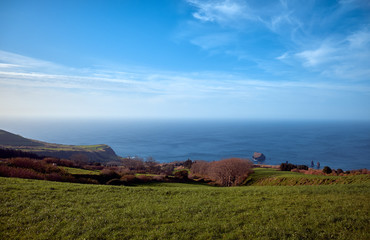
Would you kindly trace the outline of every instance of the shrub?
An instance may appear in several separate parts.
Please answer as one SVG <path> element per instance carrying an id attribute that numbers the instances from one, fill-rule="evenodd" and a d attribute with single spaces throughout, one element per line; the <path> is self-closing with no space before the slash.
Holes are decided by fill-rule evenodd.
<path id="1" fill-rule="evenodd" d="M 32 169 L 20 168 L 8 166 L 0 165 L 0 176 L 7 177 L 14 177 L 32 179 L 37 179 L 42 180 L 44 179 L 44 175 L 33 170 Z"/>
<path id="2" fill-rule="evenodd" d="M 120 178 L 120 175 L 113 170 L 106 168 L 102 170 L 100 174 L 101 175 L 102 175 L 109 178 L 113 179 L 114 178 Z"/>
<path id="3" fill-rule="evenodd" d="M 304 165 L 299 165 L 298 164 L 297 169 L 302 170 L 308 170 L 308 166 Z"/>
<path id="4" fill-rule="evenodd" d="M 188 178 L 188 171 L 186 170 L 181 170 L 176 172 L 175 172 L 174 176 L 175 178 L 183 180 L 187 180 Z"/>
<path id="5" fill-rule="evenodd" d="M 77 182 L 77 181 L 73 176 L 69 175 L 63 175 L 59 173 L 54 173 L 56 172 L 48 174 L 45 175 L 45 179 L 50 181 L 67 182 Z"/>
<path id="6" fill-rule="evenodd" d="M 297 166 L 293 164 L 287 163 L 281 163 L 280 166 L 280 170 L 283 171 L 291 171 L 293 169 L 297 168 Z"/>
<path id="7" fill-rule="evenodd" d="M 330 168 L 331 167 L 325 166 L 322 171 L 323 173 L 328 174 L 332 173 L 332 169 Z"/>
<path id="8" fill-rule="evenodd" d="M 150 182 L 152 179 L 152 177 L 151 176 L 143 175 L 139 175 L 135 177 L 141 182 L 144 183 Z"/>
<path id="9" fill-rule="evenodd" d="M 190 169 L 193 163 L 190 159 L 189 159 L 185 161 L 183 165 L 184 167 Z"/>
<path id="10" fill-rule="evenodd" d="M 163 164 L 161 167 L 160 173 L 166 175 L 172 175 L 172 171 L 173 172 L 175 167 L 174 164 L 170 163 L 171 164 Z"/>
<path id="11" fill-rule="evenodd" d="M 155 175 L 157 176 L 153 176 L 153 180 L 156 181 L 161 182 L 165 181 L 165 178 L 167 178 L 163 175 Z"/>
<path id="12" fill-rule="evenodd" d="M 23 168 L 32 169 L 37 172 L 43 173 L 62 172 L 62 170 L 56 166 L 49 164 L 44 161 L 27 158 L 14 158 L 9 161 L 10 165 L 14 167 Z"/>
<path id="13" fill-rule="evenodd" d="M 121 177 L 121 181 L 125 183 L 130 183 L 135 182 L 136 178 L 136 176 L 134 175 L 125 175 Z"/>
<path id="14" fill-rule="evenodd" d="M 120 179 L 115 179 L 117 178 L 109 180 L 106 184 L 109 185 L 122 185 L 123 184 Z"/>

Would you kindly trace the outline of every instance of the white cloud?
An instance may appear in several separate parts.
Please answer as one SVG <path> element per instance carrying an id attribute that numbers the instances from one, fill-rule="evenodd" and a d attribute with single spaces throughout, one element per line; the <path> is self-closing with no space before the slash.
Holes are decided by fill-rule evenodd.
<path id="1" fill-rule="evenodd" d="M 206 50 L 225 46 L 231 44 L 236 41 L 236 38 L 234 34 L 224 33 L 218 33 L 216 34 L 212 34 L 195 37 L 189 41 L 191 42 L 191 43 L 200 47 Z"/>
<path id="2" fill-rule="evenodd" d="M 308 67 L 314 67 L 319 65 L 325 63 L 335 60 L 337 58 L 337 54 L 338 50 L 333 48 L 332 47 L 325 44 L 323 44 L 323 45 L 316 49 L 312 50 L 306 50 L 298 53 L 295 55 L 299 57 L 303 60 L 303 64 Z"/>
<path id="3" fill-rule="evenodd" d="M 197 0 L 189 0 L 187 2 L 198 9 L 193 13 L 193 17 L 202 21 L 209 22 L 216 22 L 222 24 L 233 22 L 240 19 L 253 19 L 256 17 L 251 13 L 249 12 L 249 8 L 245 2 L 237 0 L 221 0 L 217 1 Z"/>
<path id="4" fill-rule="evenodd" d="M 369 47 L 370 43 L 370 31 L 366 30 L 362 30 L 352 34 L 347 37 L 347 41 L 349 42 L 349 47 L 352 48 L 362 48 Z"/>
<path id="5" fill-rule="evenodd" d="M 54 72 L 58 70 L 61 70 L 63 67 L 57 64 L 47 61 L 37 59 L 5 51 L 0 50 L 0 63 L 3 68 L 5 67 L 10 68 L 15 68 L 18 70 L 23 69 L 25 70 L 30 69 L 41 68 L 45 70 L 49 70 Z"/>
<path id="6" fill-rule="evenodd" d="M 321 46 L 317 48 L 304 50 L 295 54 L 302 63 L 304 67 L 317 71 L 327 77 L 341 78 L 344 79 L 361 81 L 370 81 L 370 76 L 369 64 L 370 60 L 370 33 L 366 30 L 360 30 L 342 38 L 333 39 L 324 41 Z"/>
<path id="7" fill-rule="evenodd" d="M 287 52 L 286 52 L 281 55 L 277 57 L 276 58 L 276 59 L 281 60 L 287 59 L 289 57 L 289 53 Z"/>

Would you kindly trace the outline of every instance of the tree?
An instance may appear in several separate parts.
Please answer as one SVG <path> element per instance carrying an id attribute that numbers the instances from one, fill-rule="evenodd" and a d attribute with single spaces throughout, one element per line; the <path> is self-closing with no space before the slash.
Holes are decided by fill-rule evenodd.
<path id="1" fill-rule="evenodd" d="M 139 157 L 135 156 L 134 158 L 129 158 L 131 157 L 125 158 L 124 157 L 121 161 L 123 166 L 127 168 L 132 171 L 144 171 L 145 169 L 145 167 L 143 159 Z"/>
<path id="2" fill-rule="evenodd" d="M 252 163 L 250 160 L 238 158 L 228 158 L 230 159 L 219 160 L 221 161 L 212 162 L 210 170 L 210 177 L 223 186 L 235 186 L 241 184 L 252 171 Z"/>
<path id="3" fill-rule="evenodd" d="M 183 168 L 187 168 L 190 169 L 192 165 L 193 161 L 192 163 L 192 160 L 189 159 L 185 161 L 183 165 L 185 167 Z"/>
<path id="4" fill-rule="evenodd" d="M 191 169 L 191 173 L 195 174 L 193 175 L 204 176 L 208 175 L 208 170 L 210 166 L 210 164 L 212 163 L 201 160 L 199 161 L 197 161 L 193 162 Z"/>
<path id="5" fill-rule="evenodd" d="M 160 167 L 158 163 L 158 162 L 155 161 L 153 157 L 147 157 L 146 161 L 145 162 L 146 172 L 154 174 L 156 174 L 160 172 Z"/>
<path id="6" fill-rule="evenodd" d="M 209 162 L 201 161 L 197 161 L 192 164 L 191 171 L 192 174 L 204 177 L 208 177 L 222 186 L 235 186 L 241 184 L 252 171 L 252 163 L 250 160 L 238 158 L 231 158 L 225 159 L 219 161 Z"/>
<path id="7" fill-rule="evenodd" d="M 328 174 L 332 173 L 332 169 L 330 167 L 326 166 L 325 166 L 322 171 L 324 171 L 322 172 Z"/>

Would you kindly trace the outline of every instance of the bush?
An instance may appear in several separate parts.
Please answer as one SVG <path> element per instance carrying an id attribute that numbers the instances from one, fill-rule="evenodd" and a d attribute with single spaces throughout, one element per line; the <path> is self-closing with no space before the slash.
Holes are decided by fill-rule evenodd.
<path id="1" fill-rule="evenodd" d="M 165 181 L 165 178 L 167 178 L 163 175 L 155 175 L 157 176 L 153 176 L 153 180 L 156 181 L 161 182 Z"/>
<path id="2" fill-rule="evenodd" d="M 185 168 L 190 169 L 193 163 L 190 159 L 189 159 L 185 161 L 183 165 L 184 167 Z"/>
<path id="3" fill-rule="evenodd" d="M 152 177 L 151 176 L 143 175 L 139 175 L 135 177 L 142 183 L 147 183 L 151 181 L 152 179 Z"/>
<path id="4" fill-rule="evenodd" d="M 331 167 L 325 166 L 322 171 L 324 172 L 322 173 L 328 174 L 332 173 L 332 169 L 330 168 Z"/>
<path id="5" fill-rule="evenodd" d="M 64 175 L 57 173 L 53 172 L 55 173 L 46 174 L 45 177 L 45 179 L 50 181 L 67 182 L 77 182 L 77 181 L 73 176 L 69 175 Z"/>
<path id="6" fill-rule="evenodd" d="M 174 176 L 175 178 L 183 180 L 187 180 L 188 178 L 188 171 L 186 170 L 181 170 L 176 172 L 175 172 Z"/>
<path id="7" fill-rule="evenodd" d="M 49 164 L 44 161 L 27 158 L 14 158 L 9 161 L 9 162 L 11 166 L 21 168 L 33 169 L 35 171 L 41 173 L 51 173 L 55 172 L 57 173 L 62 172 L 62 170 L 56 166 Z"/>
<path id="8" fill-rule="evenodd" d="M 302 170 L 308 170 L 308 166 L 304 165 L 299 165 L 298 164 L 297 169 Z"/>
<path id="9" fill-rule="evenodd" d="M 283 171 L 291 171 L 293 169 L 297 168 L 297 166 L 293 164 L 287 163 L 281 163 L 280 166 L 280 170 Z"/>
<path id="10" fill-rule="evenodd" d="M 31 179 L 35 179 L 42 180 L 44 179 L 44 175 L 35 171 L 31 169 L 24 168 L 20 168 L 8 166 L 1 166 L 0 164 L 0 176 L 7 177 L 13 177 Z"/>
<path id="11" fill-rule="evenodd" d="M 122 185 L 123 184 L 121 180 L 119 179 L 115 179 L 117 178 L 109 180 L 106 184 L 109 185 Z"/>
<path id="12" fill-rule="evenodd" d="M 125 175 L 121 177 L 121 181 L 125 183 L 130 183 L 135 182 L 136 178 L 136 176 L 134 175 Z"/>

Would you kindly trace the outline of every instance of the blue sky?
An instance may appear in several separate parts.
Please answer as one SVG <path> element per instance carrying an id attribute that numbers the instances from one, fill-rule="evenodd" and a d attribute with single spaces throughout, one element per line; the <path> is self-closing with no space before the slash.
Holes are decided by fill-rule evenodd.
<path id="1" fill-rule="evenodd" d="M 1 0 L 0 8 L 0 117 L 131 118 L 214 118 L 277 119 L 347 119 L 370 120 L 370 2 L 357 0 L 329 1 L 307 1 L 283 0 L 279 1 L 217 0 L 213 1 L 187 0 L 61 1 L 33 1 Z"/>

